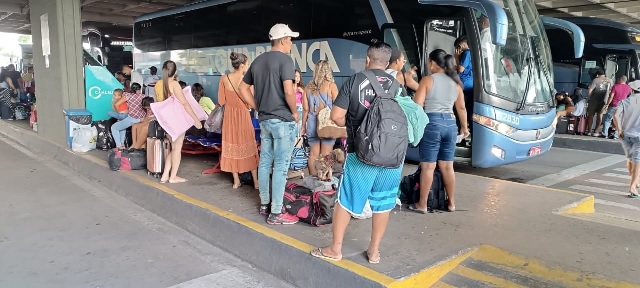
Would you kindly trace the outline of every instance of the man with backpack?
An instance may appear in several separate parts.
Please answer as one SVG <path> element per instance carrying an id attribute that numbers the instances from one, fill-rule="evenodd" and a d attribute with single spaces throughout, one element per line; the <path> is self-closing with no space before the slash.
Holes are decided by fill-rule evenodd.
<path id="1" fill-rule="evenodd" d="M 361 214 L 368 199 L 373 215 L 373 225 L 371 239 L 367 254 L 369 263 L 379 263 L 380 257 L 379 246 L 389 219 L 389 213 L 395 206 L 408 140 L 407 119 L 402 109 L 396 100 L 396 93 L 402 88 L 395 78 L 385 72 L 391 56 L 392 48 L 384 42 L 376 42 L 367 49 L 366 71 L 355 74 L 342 85 L 331 113 L 331 119 L 339 126 L 347 126 L 347 155 L 337 197 L 338 199 L 333 216 L 333 241 L 330 246 L 315 249 L 310 253 L 316 257 L 336 261 L 342 259 L 342 247 L 344 236 L 352 214 Z"/>

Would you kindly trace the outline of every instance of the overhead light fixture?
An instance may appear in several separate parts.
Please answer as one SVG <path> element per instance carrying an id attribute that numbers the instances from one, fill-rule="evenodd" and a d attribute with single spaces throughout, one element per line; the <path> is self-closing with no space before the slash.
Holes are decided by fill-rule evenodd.
<path id="1" fill-rule="evenodd" d="M 105 35 L 104 36 L 104 37 L 109 38 L 111 36 L 107 34 Z"/>

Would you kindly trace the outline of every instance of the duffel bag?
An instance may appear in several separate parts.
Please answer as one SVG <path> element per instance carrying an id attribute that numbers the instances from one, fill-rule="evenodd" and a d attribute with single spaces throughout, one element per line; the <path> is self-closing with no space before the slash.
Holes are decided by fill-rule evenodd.
<path id="1" fill-rule="evenodd" d="M 311 222 L 310 214 L 312 191 L 304 186 L 300 186 L 294 183 L 288 183 L 285 188 L 283 205 L 287 213 L 297 216 L 300 220 L 307 223 Z"/>
<path id="2" fill-rule="evenodd" d="M 111 149 L 108 154 L 108 164 L 111 170 L 115 171 L 120 170 L 141 170 L 146 169 L 147 163 L 146 152 L 142 150 L 121 151 L 120 149 Z"/>

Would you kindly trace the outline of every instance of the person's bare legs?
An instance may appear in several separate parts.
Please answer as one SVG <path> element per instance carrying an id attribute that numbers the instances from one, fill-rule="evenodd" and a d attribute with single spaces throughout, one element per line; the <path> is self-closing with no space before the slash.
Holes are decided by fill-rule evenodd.
<path id="1" fill-rule="evenodd" d="M 232 188 L 235 189 L 239 188 L 241 185 L 241 183 L 239 177 L 239 173 L 235 172 L 232 173 L 233 179 L 233 183 L 234 181 Z"/>
<path id="2" fill-rule="evenodd" d="M 139 124 L 141 123 L 137 123 L 132 125 L 132 145 L 128 148 L 133 149 L 137 149 L 135 144 L 138 142 L 138 131 L 140 126 Z"/>
<path id="3" fill-rule="evenodd" d="M 351 218 L 350 213 L 343 208 L 338 202 L 335 206 L 333 217 L 333 222 L 332 226 L 333 236 L 332 244 L 328 246 L 321 248 L 321 253 L 325 256 L 337 259 L 342 259 L 342 247 L 345 233 Z M 387 214 L 387 222 L 388 220 L 388 212 Z M 382 221 L 379 218 L 378 221 Z M 381 231 L 384 233 L 384 230 Z M 372 233 L 373 236 L 373 230 Z M 378 242 L 379 245 L 379 239 Z"/>
<path id="4" fill-rule="evenodd" d="M 415 204 L 417 209 L 425 211 L 427 210 L 427 203 L 430 190 L 433 180 L 433 175 L 436 167 L 436 163 L 421 162 L 420 185 L 420 198 L 419 202 Z"/>
<path id="5" fill-rule="evenodd" d="M 169 179 L 170 172 L 172 167 L 172 157 L 173 151 L 174 150 L 170 151 L 165 160 L 165 165 L 162 177 L 161 176 L 160 182 L 163 183 L 167 182 Z M 173 143 L 173 142 L 170 136 L 167 134 L 166 136 L 169 141 Z"/>
<path id="6" fill-rule="evenodd" d="M 329 154 L 330 154 L 333 149 L 334 145 L 330 145 L 320 144 L 320 156 L 325 156 Z"/>
<path id="7" fill-rule="evenodd" d="M 586 133 L 588 134 L 592 132 L 593 120 L 595 114 L 593 113 L 588 113 L 587 116 L 587 120 L 585 132 Z"/>
<path id="8" fill-rule="evenodd" d="M 316 161 L 319 157 L 320 155 L 320 151 L 321 147 L 319 142 L 313 145 L 310 145 L 310 151 L 308 161 L 308 165 L 309 175 L 316 176 L 317 176 L 317 172 L 314 166 L 314 165 Z"/>
<path id="9" fill-rule="evenodd" d="M 601 134 L 602 130 L 602 125 L 603 119 L 605 112 L 602 112 L 602 111 L 596 114 L 597 119 L 596 120 L 596 128 L 594 131 L 594 136 L 598 136 Z"/>
<path id="10" fill-rule="evenodd" d="M 254 182 L 254 187 L 256 190 L 260 190 L 259 189 L 258 174 L 257 169 L 253 169 L 255 170 L 251 170 L 252 177 Z"/>
<path id="11" fill-rule="evenodd" d="M 565 110 L 557 112 L 556 116 L 553 123 L 552 124 L 555 128 L 557 125 L 557 121 L 558 123 L 559 118 L 567 115 L 567 112 L 568 111 Z"/>
<path id="12" fill-rule="evenodd" d="M 145 121 L 140 123 L 134 124 L 134 127 L 132 132 L 133 134 L 133 144 L 130 148 L 137 149 L 141 149 L 146 147 L 146 140 L 148 133 L 148 121 Z"/>
<path id="13" fill-rule="evenodd" d="M 448 210 L 451 212 L 455 211 L 455 196 L 456 180 L 455 173 L 453 165 L 453 161 L 438 161 L 438 166 L 442 174 L 445 188 L 447 193 L 448 199 Z"/>
<path id="14" fill-rule="evenodd" d="M 172 150 L 170 155 L 172 163 L 172 168 L 169 180 L 170 183 L 182 183 L 188 181 L 185 179 L 177 176 L 181 160 L 181 152 L 185 135 L 186 134 L 181 134 L 172 144 Z"/>
<path id="15" fill-rule="evenodd" d="M 367 255 L 370 261 L 374 262 L 379 261 L 379 250 L 380 244 L 386 230 L 388 224 L 390 213 L 386 212 L 384 213 L 373 213 L 372 222 L 372 231 L 370 243 L 367 251 Z"/>
<path id="16" fill-rule="evenodd" d="M 640 167 L 639 163 L 628 161 L 629 164 L 630 162 L 631 170 L 631 179 L 630 183 L 629 192 L 633 194 L 638 194 L 637 188 L 640 183 Z"/>

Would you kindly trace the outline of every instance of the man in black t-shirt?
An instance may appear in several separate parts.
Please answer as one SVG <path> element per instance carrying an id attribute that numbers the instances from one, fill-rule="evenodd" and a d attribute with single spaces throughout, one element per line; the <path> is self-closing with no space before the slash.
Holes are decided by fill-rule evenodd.
<path id="1" fill-rule="evenodd" d="M 10 74 L 8 74 L 12 81 L 15 88 L 14 92 L 15 94 L 11 97 L 18 97 L 23 90 L 24 90 L 24 86 L 22 78 L 21 73 L 15 70 L 15 66 L 14 64 L 10 64 L 7 68 L 9 72 L 8 73 Z"/>
<path id="2" fill-rule="evenodd" d="M 313 256 L 330 260 L 340 260 L 342 256 L 342 246 L 344 235 L 352 214 L 361 214 L 368 200 L 373 214 L 373 227 L 370 244 L 367 253 L 370 263 L 378 263 L 380 259 L 379 246 L 389 219 L 389 213 L 395 206 L 403 166 L 396 168 L 386 168 L 368 165 L 357 159 L 354 142 L 355 134 L 363 121 L 373 100 L 376 96 L 373 88 L 365 74 L 361 72 L 354 75 L 343 84 L 335 101 L 331 114 L 331 118 L 338 126 L 347 126 L 347 153 L 341 182 L 338 193 L 338 203 L 335 207 L 333 218 L 333 241 L 330 246 L 315 249 L 311 252 Z M 385 90 L 389 89 L 395 78 L 385 72 L 390 60 L 392 49 L 387 43 L 378 42 L 371 45 L 367 50 L 366 69 L 372 72 Z"/>
<path id="3" fill-rule="evenodd" d="M 300 118 L 296 105 L 296 97 L 293 85 L 295 76 L 293 60 L 289 54 L 292 46 L 292 39 L 299 36 L 299 32 L 293 32 L 286 24 L 276 24 L 270 29 L 269 36 L 272 46 L 271 50 L 260 55 L 252 62 L 239 87 L 240 93 L 245 102 L 258 110 L 261 133 L 261 150 L 258 174 L 261 204 L 258 212 L 263 215 L 268 215 L 267 224 L 293 224 L 298 222 L 298 218 L 285 212 L 283 208 L 283 202 L 286 178 L 297 133 L 297 128 L 296 124 Z M 255 97 L 251 95 L 250 86 L 254 85 Z M 271 179 L 272 166 L 274 171 Z M 269 186 L 273 188 L 270 194 Z"/>

